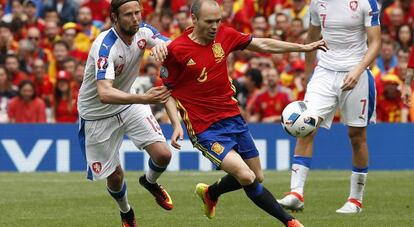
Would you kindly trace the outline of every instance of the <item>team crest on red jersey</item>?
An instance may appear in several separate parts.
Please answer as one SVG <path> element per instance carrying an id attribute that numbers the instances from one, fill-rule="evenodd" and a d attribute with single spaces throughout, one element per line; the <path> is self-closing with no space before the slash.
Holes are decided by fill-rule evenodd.
<path id="1" fill-rule="evenodd" d="M 108 58 L 106 57 L 100 57 L 97 62 L 97 69 L 100 70 L 105 70 L 108 66 Z"/>
<path id="2" fill-rule="evenodd" d="M 225 53 L 220 43 L 214 43 L 212 46 L 213 55 L 214 55 L 216 63 L 218 63 L 222 61 L 225 55 Z"/>
<path id="3" fill-rule="evenodd" d="M 358 1 L 350 1 L 349 5 L 350 3 L 350 8 L 352 11 L 356 11 L 358 7 Z"/>
<path id="4" fill-rule="evenodd" d="M 100 162 L 96 162 L 92 164 L 92 170 L 97 174 L 99 174 L 101 172 L 102 168 L 102 166 Z"/>
<path id="5" fill-rule="evenodd" d="M 144 39 L 142 39 L 138 41 L 137 44 L 140 49 L 144 49 L 146 45 L 146 40 Z"/>

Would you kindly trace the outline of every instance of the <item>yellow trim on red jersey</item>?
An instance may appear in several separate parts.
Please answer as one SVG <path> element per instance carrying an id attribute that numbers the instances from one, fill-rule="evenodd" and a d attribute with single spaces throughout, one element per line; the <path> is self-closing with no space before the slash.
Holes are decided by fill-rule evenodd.
<path id="1" fill-rule="evenodd" d="M 197 141 L 196 134 L 193 128 L 189 118 L 187 110 L 185 108 L 177 98 L 176 100 L 177 108 L 181 111 L 183 116 L 182 116 L 184 121 L 187 128 L 187 130 L 191 140 L 193 141 Z"/>

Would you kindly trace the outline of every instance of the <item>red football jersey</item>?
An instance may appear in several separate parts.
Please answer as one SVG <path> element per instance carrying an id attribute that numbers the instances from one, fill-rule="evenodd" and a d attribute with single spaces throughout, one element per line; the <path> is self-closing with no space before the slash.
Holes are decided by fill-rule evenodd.
<path id="1" fill-rule="evenodd" d="M 237 100 L 233 98 L 235 88 L 232 84 L 227 69 L 227 56 L 233 51 L 238 50 L 242 50 L 250 44 L 252 37 L 251 35 L 243 34 L 231 28 L 223 25 L 219 27 L 215 40 L 209 44 L 204 46 L 194 42 L 187 36 L 192 32 L 192 28 L 188 30 L 168 45 L 168 55 L 163 65 L 166 67 L 161 69 L 161 75 L 166 86 L 172 89 L 172 96 L 176 99 L 178 107 L 185 122 L 190 136 L 194 136 L 202 132 L 214 123 L 222 119 L 240 114 L 239 108 L 237 104 Z"/>
<path id="2" fill-rule="evenodd" d="M 410 68 L 414 69 L 414 45 L 412 45 L 411 50 L 409 55 L 408 64 L 408 68 Z"/>
<path id="3" fill-rule="evenodd" d="M 290 102 L 290 101 L 286 93 L 280 92 L 273 96 L 270 95 L 268 91 L 266 91 L 258 96 L 255 103 L 255 113 L 259 113 L 261 118 L 261 119 L 272 116 L 281 116 L 283 110 Z"/>

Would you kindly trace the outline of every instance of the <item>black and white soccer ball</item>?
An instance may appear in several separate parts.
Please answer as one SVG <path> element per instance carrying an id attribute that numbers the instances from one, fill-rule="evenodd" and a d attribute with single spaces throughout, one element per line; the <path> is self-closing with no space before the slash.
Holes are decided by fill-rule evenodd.
<path id="1" fill-rule="evenodd" d="M 295 137 L 305 137 L 310 134 L 314 132 L 317 128 L 318 121 L 319 119 L 316 113 L 310 109 L 308 107 L 306 103 L 302 101 L 294 101 L 287 105 L 284 109 L 282 113 L 282 117 L 281 122 L 282 126 L 287 133 Z"/>

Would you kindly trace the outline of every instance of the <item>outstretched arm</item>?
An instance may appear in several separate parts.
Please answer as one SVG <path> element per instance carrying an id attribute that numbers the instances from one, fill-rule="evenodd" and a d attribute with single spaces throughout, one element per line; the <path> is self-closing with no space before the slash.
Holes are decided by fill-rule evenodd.
<path id="1" fill-rule="evenodd" d="M 97 89 L 99 98 L 102 103 L 109 104 L 130 104 L 141 103 L 139 104 L 165 103 L 168 99 L 171 93 L 166 87 L 154 87 L 149 90 L 143 95 L 137 94 L 131 94 L 120 90 L 113 87 L 113 80 L 97 80 Z"/>
<path id="2" fill-rule="evenodd" d="M 320 40 L 312 43 L 306 44 L 302 44 L 286 42 L 278 40 L 267 38 L 253 38 L 251 42 L 246 49 L 256 52 L 269 53 L 274 53 L 297 52 L 310 52 L 319 49 L 325 51 L 328 49 L 324 40 Z"/>

